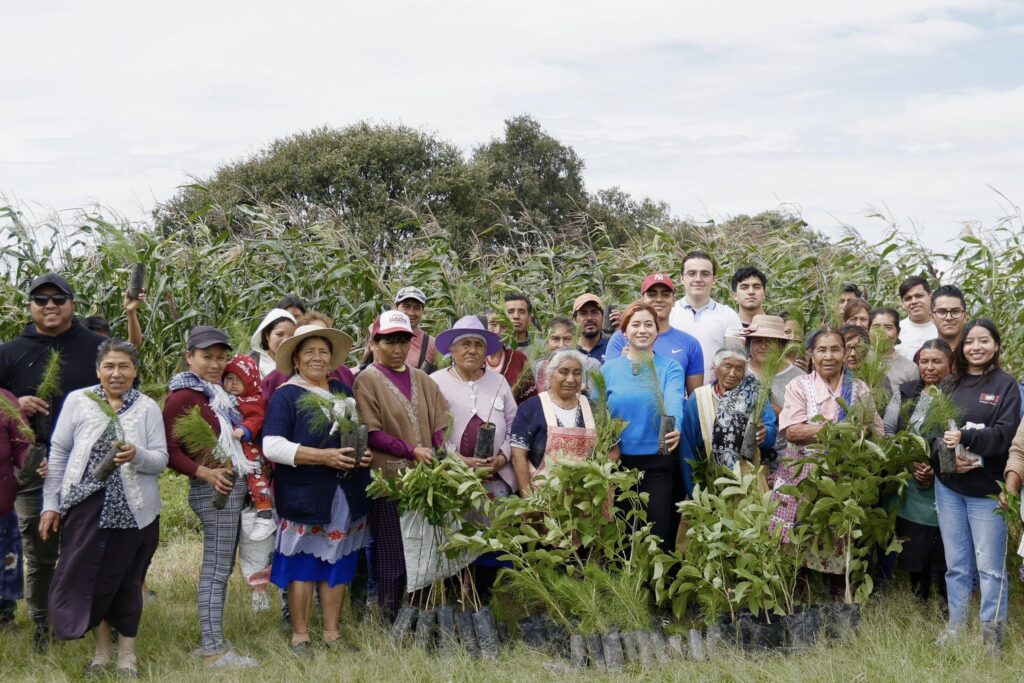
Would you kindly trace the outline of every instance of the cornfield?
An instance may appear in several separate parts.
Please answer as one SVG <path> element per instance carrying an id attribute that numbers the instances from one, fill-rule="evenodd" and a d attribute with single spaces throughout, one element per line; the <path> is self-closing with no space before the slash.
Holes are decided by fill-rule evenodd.
<path id="1" fill-rule="evenodd" d="M 776 211 L 723 224 L 690 225 L 686 231 L 651 227 L 615 247 L 598 232 L 567 226 L 562 231 L 524 234 L 521 248 L 471 249 L 461 258 L 453 247 L 451 233 L 431 218 L 414 218 L 420 228 L 399 253 L 383 253 L 328 210 L 263 205 L 251 210 L 255 230 L 242 238 L 211 230 L 197 217 L 187 232 L 163 237 L 147 227 L 108 221 L 101 215 L 82 213 L 74 221 L 30 221 L 12 207 L 0 207 L 0 260 L 5 266 L 0 285 L 0 340 L 15 337 L 27 321 L 27 283 L 48 269 L 63 272 L 75 288 L 79 316 L 101 315 L 110 320 L 116 336 L 124 334 L 123 294 L 134 262 L 146 263 L 146 303 L 140 314 L 146 341 L 141 350 L 144 387 L 156 395 L 179 363 L 187 331 L 196 324 L 216 324 L 241 344 L 284 293 L 297 294 L 357 340 L 352 361 L 362 350 L 369 324 L 402 285 L 417 284 L 430 298 L 422 326 L 435 335 L 463 314 L 483 312 L 499 304 L 506 292 L 525 292 L 533 299 L 538 319 L 570 312 L 573 299 L 585 290 L 600 294 L 608 305 L 622 307 L 636 298 L 643 276 L 656 270 L 679 275 L 682 255 L 695 248 L 711 252 L 718 262 L 717 300 L 729 302 L 728 279 L 739 266 L 756 265 L 768 274 L 768 312 L 789 312 L 806 330 L 831 317 L 841 284 L 852 281 L 866 288 L 873 305 L 899 305 L 896 289 L 902 277 L 925 273 L 934 284 L 957 283 L 965 291 L 972 314 L 993 317 L 1003 333 L 1003 363 L 1013 371 L 1024 367 L 1024 289 L 1019 282 L 1024 266 L 1020 217 L 1012 217 L 987 230 L 966 232 L 944 253 L 933 252 L 893 228 L 879 243 L 869 243 L 854 232 L 832 242 L 810 231 L 800 219 Z"/>

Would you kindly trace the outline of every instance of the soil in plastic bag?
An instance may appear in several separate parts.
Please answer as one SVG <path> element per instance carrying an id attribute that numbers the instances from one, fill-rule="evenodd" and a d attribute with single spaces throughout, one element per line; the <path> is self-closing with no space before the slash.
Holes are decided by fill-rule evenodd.
<path id="1" fill-rule="evenodd" d="M 490 607 L 483 607 L 479 611 L 472 613 L 473 624 L 479 646 L 481 656 L 485 659 L 497 659 L 499 651 L 497 627 Z"/>
<path id="2" fill-rule="evenodd" d="M 689 629 L 688 636 L 689 658 L 694 661 L 700 662 L 705 660 L 706 656 L 703 639 L 701 633 L 698 629 Z"/>
<path id="3" fill-rule="evenodd" d="M 391 628 L 390 636 L 393 643 L 397 645 L 403 644 L 414 628 L 414 624 L 416 617 L 417 609 L 410 605 L 403 605 L 400 609 Z"/>
<path id="4" fill-rule="evenodd" d="M 571 634 L 569 637 L 569 645 L 570 661 L 572 666 L 578 668 L 582 668 L 587 666 L 587 650 L 585 638 L 580 634 Z"/>
<path id="5" fill-rule="evenodd" d="M 418 615 L 416 625 L 414 640 L 416 646 L 428 651 L 433 650 L 437 621 L 437 612 L 434 610 L 421 610 Z"/>
<path id="6" fill-rule="evenodd" d="M 802 649 L 811 647 L 817 642 L 821 630 L 820 613 L 816 607 L 809 606 L 801 609 L 794 614 L 782 618 L 790 646 L 795 649 Z"/>
<path id="7" fill-rule="evenodd" d="M 651 643 L 657 661 L 662 664 L 670 662 L 670 658 L 667 643 L 660 629 L 655 628 L 647 632 L 648 637 Z"/>
<path id="8" fill-rule="evenodd" d="M 493 448 L 496 430 L 495 424 L 490 422 L 485 422 L 480 425 L 476 441 L 473 452 L 474 457 L 481 459 L 490 459 L 493 455 Z"/>
<path id="9" fill-rule="evenodd" d="M 449 605 L 438 608 L 437 615 L 438 646 L 444 649 L 452 649 L 458 642 L 458 636 L 456 630 L 454 608 Z"/>
<path id="10" fill-rule="evenodd" d="M 592 667 L 602 668 L 605 666 L 605 662 L 602 641 L 602 636 L 599 634 L 591 634 L 586 637 L 586 645 L 589 662 Z"/>
<path id="11" fill-rule="evenodd" d="M 456 619 L 456 629 L 460 643 L 469 655 L 474 658 L 479 658 L 481 654 L 475 631 L 473 613 L 460 610 L 455 613 Z"/>
<path id="12" fill-rule="evenodd" d="M 784 627 L 780 620 L 769 623 L 759 620 L 751 619 L 744 623 L 745 638 L 743 643 L 752 650 L 769 650 L 781 648 L 784 643 Z"/>
<path id="13" fill-rule="evenodd" d="M 636 631 L 634 633 L 638 654 L 638 658 L 643 668 L 650 668 L 654 666 L 656 661 L 654 652 L 653 645 L 647 633 L 643 631 Z"/>
<path id="14" fill-rule="evenodd" d="M 859 623 L 860 613 L 860 605 L 854 603 L 850 604 L 839 602 L 828 605 L 822 616 L 825 622 L 825 628 L 829 638 L 841 639 L 855 631 Z"/>
<path id="15" fill-rule="evenodd" d="M 539 649 L 543 649 L 545 645 L 544 627 L 539 615 L 531 615 L 519 621 L 518 625 L 521 636 L 525 644 L 532 648 Z"/>
<path id="16" fill-rule="evenodd" d="M 609 669 L 616 670 L 621 670 L 624 666 L 624 655 L 619 632 L 614 630 L 609 633 L 602 636 L 602 647 L 606 665 Z"/>
<path id="17" fill-rule="evenodd" d="M 230 494 L 223 494 L 215 491 L 212 501 L 213 507 L 218 510 L 222 510 L 226 505 Z M 231 469 L 225 473 L 225 475 L 233 485 L 237 477 L 237 475 L 233 469 Z"/>
<path id="18" fill-rule="evenodd" d="M 628 664 L 639 663 L 639 654 L 636 641 L 635 632 L 623 632 L 620 637 L 625 661 Z"/>
<path id="19" fill-rule="evenodd" d="M 660 419 L 659 438 L 659 453 L 663 454 L 667 454 L 668 452 L 666 444 L 666 435 L 675 430 L 675 418 L 669 415 L 662 415 Z"/>

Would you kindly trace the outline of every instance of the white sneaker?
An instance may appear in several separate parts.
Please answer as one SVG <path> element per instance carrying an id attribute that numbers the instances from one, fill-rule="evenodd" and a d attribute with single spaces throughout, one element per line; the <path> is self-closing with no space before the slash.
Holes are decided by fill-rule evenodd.
<path id="1" fill-rule="evenodd" d="M 269 611 L 271 608 L 269 597 L 266 591 L 254 591 L 252 595 L 252 608 L 254 613 L 259 613 Z"/>
<path id="2" fill-rule="evenodd" d="M 229 650 L 212 662 L 208 664 L 209 667 L 214 668 L 241 667 L 255 667 L 259 666 L 258 661 L 252 658 L 239 655 L 233 651 Z"/>

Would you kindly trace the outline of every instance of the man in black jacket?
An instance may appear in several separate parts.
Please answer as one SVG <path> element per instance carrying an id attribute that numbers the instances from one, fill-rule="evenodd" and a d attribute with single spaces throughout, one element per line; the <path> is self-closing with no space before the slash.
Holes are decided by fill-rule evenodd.
<path id="1" fill-rule="evenodd" d="M 64 278 L 54 273 L 48 273 L 33 280 L 29 288 L 29 312 L 31 321 L 20 336 L 0 346 L 0 386 L 17 395 L 22 411 L 30 420 L 39 413 L 48 413 L 48 403 L 35 395 L 52 352 L 59 352 L 61 361 L 60 392 L 53 402 L 54 409 L 51 418 L 55 424 L 66 393 L 98 383 L 95 366 L 97 348 L 104 338 L 83 327 L 74 314 L 76 306 L 73 290 Z M 59 547 L 57 534 L 44 541 L 39 535 L 38 529 L 42 499 L 42 481 L 35 473 L 23 472 L 16 503 L 25 560 L 25 592 L 29 615 L 36 625 L 35 642 L 37 650 L 45 650 L 49 640 L 47 598 Z"/>

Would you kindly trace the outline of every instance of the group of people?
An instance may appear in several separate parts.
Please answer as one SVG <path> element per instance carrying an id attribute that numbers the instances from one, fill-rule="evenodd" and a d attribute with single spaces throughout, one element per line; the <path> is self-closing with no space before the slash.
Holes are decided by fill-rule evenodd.
<path id="1" fill-rule="evenodd" d="M 931 438 L 932 461 L 917 463 L 898 511 L 897 533 L 905 542 L 899 560 L 922 599 L 937 585 L 948 601 L 949 621 L 940 644 L 962 636 L 976 584 L 980 588 L 982 632 L 989 647 L 1001 647 L 1007 606 L 1006 524 L 995 511 L 1000 482 L 1018 492 L 1024 479 L 1024 435 L 1019 384 L 999 366 L 1000 330 L 987 318 L 972 318 L 960 289 L 911 276 L 898 288 L 905 318 L 895 308 L 872 308 L 855 285 L 844 286 L 835 311 L 843 326 L 814 328 L 804 342 L 794 320 L 766 313 L 767 276 L 755 267 L 741 268 L 730 280 L 736 309 L 711 297 L 719 272 L 711 254 L 691 251 L 681 262 L 682 296 L 669 273 L 653 273 L 639 283 L 638 300 L 618 310 L 593 293 L 581 292 L 568 312 L 539 326 L 528 295 L 508 294 L 503 311 L 465 316 L 433 337 L 420 328 L 429 299 L 417 286 L 403 286 L 370 326 L 366 351 L 357 367 L 346 366 L 355 342 L 328 318 L 289 295 L 263 317 L 246 349 L 235 349 L 221 328 L 205 325 L 192 328 L 162 406 L 139 391 L 139 297 L 125 296 L 131 342 L 111 339 L 98 320 L 95 333 L 77 319 L 74 290 L 54 272 L 35 278 L 28 288 L 30 323 L 0 350 L 0 450 L 0 625 L 13 624 L 15 601 L 25 597 L 38 648 L 93 632 L 96 652 L 88 668 L 138 674 L 134 645 L 142 612 L 145 575 L 159 542 L 160 476 L 166 466 L 190 479 L 188 502 L 202 524 L 203 546 L 197 596 L 201 643 L 195 652 L 211 667 L 254 666 L 258 661 L 233 649 L 224 637 L 224 603 L 237 555 L 253 592 L 253 610 L 269 609 L 268 585 L 278 586 L 296 655 L 309 653 L 312 605 L 319 601 L 325 645 L 344 645 L 340 623 L 348 587 L 362 575 L 384 618 L 392 617 L 421 582 L 413 575 L 422 540 L 403 526 L 396 501 L 366 496 L 371 469 L 388 478 L 440 457 L 459 457 L 483 474 L 489 497 L 530 496 L 554 462 L 592 457 L 598 437 L 597 404 L 626 425 L 607 457 L 643 474 L 638 487 L 647 495 L 647 517 L 666 550 L 674 549 L 681 523 L 677 507 L 714 467 L 755 474 L 778 502 L 772 523 L 787 543 L 800 501 L 778 489 L 808 476 L 802 459 L 826 423 L 842 421 L 854 406 L 866 403 L 876 437 L 920 428 L 936 390 L 950 396 L 963 418 Z M 855 376 L 874 328 L 887 343 L 889 405 L 875 407 L 869 387 Z M 497 556 L 483 555 L 465 569 L 485 600 L 502 565 Z M 54 399 L 37 396 L 52 354 L 59 354 L 59 391 Z M 956 472 L 938 474 L 940 448 L 957 449 Z M 835 574 L 837 558 L 815 557 L 804 562 L 809 569 Z M 365 425 L 365 451 L 353 445 L 360 425 Z M 46 447 L 47 458 L 29 463 L 32 448 Z"/>

